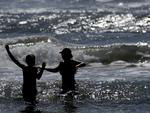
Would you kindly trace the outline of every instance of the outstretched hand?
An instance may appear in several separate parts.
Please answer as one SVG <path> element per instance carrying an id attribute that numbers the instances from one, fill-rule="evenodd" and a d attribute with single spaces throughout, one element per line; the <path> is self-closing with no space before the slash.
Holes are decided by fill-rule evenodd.
<path id="1" fill-rule="evenodd" d="M 6 44 L 5 46 L 6 50 L 9 50 L 9 45 Z"/>

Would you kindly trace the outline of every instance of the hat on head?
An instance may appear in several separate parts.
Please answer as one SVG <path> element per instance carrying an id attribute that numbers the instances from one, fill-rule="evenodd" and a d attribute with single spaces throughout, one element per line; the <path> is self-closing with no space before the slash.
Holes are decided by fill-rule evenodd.
<path id="1" fill-rule="evenodd" d="M 72 54 L 70 49 L 69 48 L 65 48 L 59 53 L 64 54 Z"/>
<path id="2" fill-rule="evenodd" d="M 64 60 L 65 59 L 71 59 L 73 56 L 71 50 L 72 49 L 66 48 L 65 48 L 60 52 Z"/>

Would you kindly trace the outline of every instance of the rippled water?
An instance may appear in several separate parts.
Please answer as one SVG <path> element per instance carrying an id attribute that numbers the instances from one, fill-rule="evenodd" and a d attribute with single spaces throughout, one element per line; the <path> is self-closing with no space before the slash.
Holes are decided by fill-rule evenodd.
<path id="1" fill-rule="evenodd" d="M 0 63 L 0 113 L 79 113 L 149 113 L 150 83 L 149 81 L 150 41 L 149 35 L 150 31 L 150 4 L 149 0 L 130 0 L 125 1 L 121 0 L 53 0 L 32 0 L 28 1 L 22 0 L 6 0 L 8 1 L 1 0 L 0 3 Z M 15 56 L 21 63 L 25 63 L 25 56 L 30 53 L 35 54 L 36 58 L 36 65 L 40 66 L 44 60 L 47 64 L 47 67 L 56 67 L 62 59 L 59 53 L 64 47 L 70 47 L 73 53 L 74 59 L 80 60 L 88 64 L 86 67 L 79 69 L 76 75 L 77 87 L 77 91 L 75 95 L 70 94 L 66 95 L 59 95 L 61 84 L 61 76 L 57 73 L 49 73 L 45 71 L 41 80 L 37 82 L 38 90 L 38 94 L 37 99 L 39 103 L 35 106 L 28 105 L 24 103 L 21 93 L 22 85 L 22 72 L 9 58 L 4 47 L 5 44 L 10 44 L 10 49 Z"/>

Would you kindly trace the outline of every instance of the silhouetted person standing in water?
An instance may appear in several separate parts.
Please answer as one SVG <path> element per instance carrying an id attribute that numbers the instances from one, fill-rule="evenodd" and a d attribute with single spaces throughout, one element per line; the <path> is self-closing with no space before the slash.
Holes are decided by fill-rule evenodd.
<path id="1" fill-rule="evenodd" d="M 36 79 L 40 79 L 43 73 L 43 71 L 45 67 L 46 64 L 44 63 L 42 64 L 42 68 L 34 67 L 35 63 L 35 56 L 31 54 L 30 54 L 26 56 L 26 60 L 27 66 L 23 64 L 22 64 L 17 60 L 15 58 L 12 54 L 9 49 L 9 47 L 7 44 L 5 47 L 9 56 L 14 63 L 22 69 L 23 73 L 23 90 L 22 88 L 23 97 L 26 102 L 31 102 L 29 103 L 35 104 L 36 100 L 37 89 L 36 88 Z"/>
<path id="2" fill-rule="evenodd" d="M 60 52 L 62 57 L 62 58 L 64 61 L 65 62 L 60 62 L 60 63 L 57 67 L 52 69 L 50 68 L 46 68 L 47 71 L 54 72 L 59 72 L 61 74 L 62 78 L 62 91 L 61 93 L 63 94 L 69 91 L 74 91 L 75 89 L 75 74 L 77 70 L 77 68 L 85 66 L 85 63 L 73 60 L 72 59 L 73 57 L 70 49 L 69 48 L 65 48 Z"/>

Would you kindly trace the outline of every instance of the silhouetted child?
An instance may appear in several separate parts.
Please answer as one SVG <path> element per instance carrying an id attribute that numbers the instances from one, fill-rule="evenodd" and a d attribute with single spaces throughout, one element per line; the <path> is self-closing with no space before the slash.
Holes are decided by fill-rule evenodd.
<path id="1" fill-rule="evenodd" d="M 63 94 L 69 91 L 74 91 L 75 89 L 75 74 L 77 70 L 77 68 L 85 66 L 85 63 L 78 61 L 72 60 L 72 56 L 73 57 L 70 49 L 69 48 L 65 48 L 60 52 L 62 57 L 62 58 L 64 61 L 65 62 L 60 62 L 60 63 L 57 67 L 52 69 L 50 68 L 46 68 L 47 71 L 54 72 L 59 72 L 61 74 L 62 78 L 62 91 L 61 93 Z"/>
<path id="2" fill-rule="evenodd" d="M 46 64 L 44 63 L 42 64 L 42 68 L 34 67 L 35 63 L 35 56 L 31 54 L 30 54 L 26 56 L 26 60 L 27 66 L 23 64 L 22 64 L 17 60 L 15 58 L 12 54 L 9 49 L 9 47 L 7 44 L 5 47 L 9 56 L 14 63 L 22 69 L 23 73 L 23 87 L 22 91 L 24 100 L 27 102 L 33 103 L 32 104 L 36 102 L 36 96 L 37 92 L 36 85 L 36 79 L 40 79 L 43 73 L 43 71 L 45 67 Z"/>

